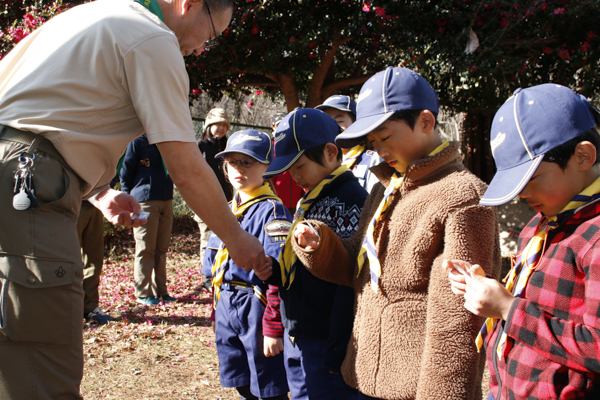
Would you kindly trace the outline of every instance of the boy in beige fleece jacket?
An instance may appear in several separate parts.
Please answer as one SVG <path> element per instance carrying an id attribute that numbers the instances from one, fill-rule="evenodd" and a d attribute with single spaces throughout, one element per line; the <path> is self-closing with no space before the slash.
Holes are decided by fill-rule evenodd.
<path id="1" fill-rule="evenodd" d="M 341 240 L 325 225 L 315 221 L 319 237 L 303 224 L 294 231 L 294 248 L 303 264 L 317 277 L 355 288 L 355 324 L 342 369 L 345 382 L 359 390 L 361 399 L 481 399 L 481 377 L 485 361 L 472 344 L 482 320 L 465 310 L 462 302 L 453 295 L 441 261 L 445 259 L 467 259 L 479 263 L 489 275 L 497 277 L 501 269 L 496 210 L 477 204 L 487 186 L 462 166 L 458 143 L 442 142 L 435 127 L 439 104 L 436 93 L 420 75 L 408 69 L 390 67 L 374 76 L 362 87 L 358 102 L 358 120 L 335 139 L 338 146 L 349 147 L 366 136 L 385 162 L 370 169 L 380 179 L 366 201 L 357 231 L 349 240 Z"/>

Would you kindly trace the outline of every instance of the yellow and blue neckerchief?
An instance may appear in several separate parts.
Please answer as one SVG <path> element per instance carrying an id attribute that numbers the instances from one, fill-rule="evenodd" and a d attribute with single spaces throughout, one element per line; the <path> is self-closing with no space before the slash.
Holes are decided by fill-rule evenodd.
<path id="1" fill-rule="evenodd" d="M 364 152 L 366 150 L 366 146 L 364 144 L 360 144 L 351 148 L 343 157 L 342 164 L 346 166 L 351 170 L 353 169 L 357 162 L 359 158 Z"/>
<path id="2" fill-rule="evenodd" d="M 277 201 L 281 203 L 281 201 L 273 192 L 269 184 L 266 181 L 263 185 L 255 190 L 246 201 L 240 204 L 239 199 L 239 193 L 237 193 L 234 199 L 231 203 L 232 207 L 232 211 L 236 217 L 240 217 L 253 205 L 259 202 L 270 199 Z M 229 258 L 227 249 L 222 242 L 215 257 L 212 268 L 212 273 L 213 279 L 212 283 L 214 291 L 214 298 L 213 305 L 215 308 L 220 297 L 221 286 L 225 275 L 227 262 Z M 255 291 L 255 293 L 260 299 L 260 294 Z"/>
<path id="3" fill-rule="evenodd" d="M 399 172 L 395 171 L 388 186 L 385 191 L 384 196 L 370 222 L 357 259 L 358 265 L 358 276 L 360 273 L 366 260 L 369 260 L 371 283 L 371 287 L 376 293 L 379 287 L 379 279 L 381 275 L 381 266 L 379 262 L 379 255 L 375 245 L 375 231 L 380 222 L 382 222 L 390 205 L 395 198 L 395 195 L 402 186 L 404 177 Z M 430 153 L 429 157 L 433 156 L 449 146 L 449 141 L 443 141 L 442 144 Z"/>
<path id="4" fill-rule="evenodd" d="M 600 177 L 585 189 L 563 208 L 559 214 L 550 218 L 543 216 L 540 221 L 537 228 L 538 233 L 529 240 L 521 253 L 517 258 L 515 263 L 509 274 L 505 287 L 516 297 L 521 297 L 532 273 L 538 265 L 542 257 L 546 247 L 546 242 L 549 231 L 558 227 L 559 225 L 558 221 L 561 221 L 573 214 L 579 209 L 587 204 L 600 198 Z M 478 335 L 475 342 L 479 352 L 487 336 L 492 332 L 499 320 L 495 318 L 487 318 Z M 502 329 L 500 340 L 498 341 L 497 354 L 500 359 L 507 354 L 510 348 L 507 344 L 508 335 Z"/>
<path id="5" fill-rule="evenodd" d="M 294 216 L 294 221 L 286 239 L 284 248 L 279 257 L 280 269 L 281 269 L 282 287 L 289 288 L 295 277 L 295 269 L 294 265 L 298 257 L 293 250 L 291 243 L 291 239 L 297 224 L 304 220 L 304 215 L 325 187 L 326 187 L 338 177 L 344 173 L 350 171 L 345 165 L 341 165 L 323 180 L 312 190 L 305 194 L 298 204 L 296 212 Z"/>

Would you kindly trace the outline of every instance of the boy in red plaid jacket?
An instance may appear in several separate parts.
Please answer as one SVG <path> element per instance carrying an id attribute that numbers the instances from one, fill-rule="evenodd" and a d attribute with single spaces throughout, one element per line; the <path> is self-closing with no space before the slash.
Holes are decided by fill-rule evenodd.
<path id="1" fill-rule="evenodd" d="M 487 319 L 476 342 L 477 346 L 485 345 L 490 373 L 490 400 L 509 399 L 569 399 L 600 398 L 600 137 L 596 127 L 600 119 L 597 110 L 583 97 L 560 85 L 544 84 L 526 89 L 518 89 L 494 117 L 491 134 L 491 147 L 498 170 L 480 203 L 492 206 L 506 203 L 518 195 L 539 212 L 521 232 L 515 265 L 506 279 L 506 286 L 484 276 L 482 267 L 455 260 L 445 262 L 453 292 L 464 296 L 466 309 Z"/>

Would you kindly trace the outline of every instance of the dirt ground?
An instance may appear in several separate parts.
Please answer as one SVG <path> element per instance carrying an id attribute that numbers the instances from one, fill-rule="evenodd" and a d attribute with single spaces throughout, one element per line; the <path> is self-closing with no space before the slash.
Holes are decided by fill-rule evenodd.
<path id="1" fill-rule="evenodd" d="M 168 258 L 169 293 L 180 301 L 149 308 L 136 304 L 132 283 L 133 275 L 133 252 L 134 244 L 130 232 L 122 228 L 112 230 L 106 243 L 109 256 L 105 261 L 101 279 L 100 294 L 101 307 L 118 320 L 105 325 L 84 324 L 84 376 L 81 387 L 83 397 L 90 400 L 109 399 L 147 400 L 152 399 L 194 399 L 219 400 L 239 398 L 235 390 L 222 388 L 219 383 L 218 362 L 212 329 L 209 320 L 211 303 L 210 294 L 201 289 L 202 279 L 195 224 L 189 221 L 175 226 Z M 484 399 L 487 399 L 487 370 L 484 379 Z"/>

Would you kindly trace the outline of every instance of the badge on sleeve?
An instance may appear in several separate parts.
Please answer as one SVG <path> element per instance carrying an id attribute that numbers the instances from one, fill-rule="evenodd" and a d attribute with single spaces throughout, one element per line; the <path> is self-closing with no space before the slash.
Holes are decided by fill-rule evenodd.
<path id="1" fill-rule="evenodd" d="M 264 228 L 266 233 L 270 237 L 272 242 L 285 242 L 288 234 L 291 228 L 292 224 L 290 221 L 284 220 L 273 220 L 267 224 Z"/>

